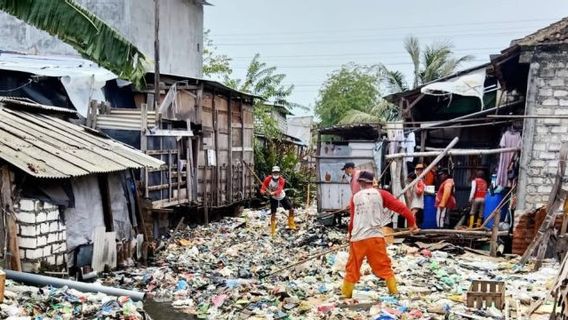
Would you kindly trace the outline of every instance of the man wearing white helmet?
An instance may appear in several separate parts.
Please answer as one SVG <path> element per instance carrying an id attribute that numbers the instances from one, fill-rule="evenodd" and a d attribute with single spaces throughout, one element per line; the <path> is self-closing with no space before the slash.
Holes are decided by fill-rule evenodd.
<path id="1" fill-rule="evenodd" d="M 260 191 L 262 194 L 266 194 L 270 196 L 271 212 L 271 235 L 274 236 L 276 232 L 276 212 L 278 207 L 280 206 L 289 211 L 288 220 L 288 228 L 292 230 L 297 229 L 294 220 L 294 211 L 291 203 L 284 190 L 285 180 L 280 174 L 280 169 L 277 165 L 272 168 L 272 175 L 265 178 Z"/>

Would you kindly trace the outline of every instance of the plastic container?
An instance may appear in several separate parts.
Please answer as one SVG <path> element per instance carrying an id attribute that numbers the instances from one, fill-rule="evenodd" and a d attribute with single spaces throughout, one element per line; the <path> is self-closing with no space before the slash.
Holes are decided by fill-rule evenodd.
<path id="1" fill-rule="evenodd" d="M 436 215 L 435 200 L 435 196 L 433 195 L 424 195 L 424 204 L 423 219 L 422 224 L 419 228 L 426 229 L 431 229 L 436 228 Z"/>
<path id="2" fill-rule="evenodd" d="M 504 197 L 504 193 L 497 193 L 491 196 L 491 193 L 487 193 L 485 200 L 485 206 L 483 214 L 483 220 L 485 221 L 497 207 L 501 201 Z M 501 214 L 500 221 L 503 222 L 507 215 L 508 206 L 505 204 L 501 210 Z M 493 219 L 487 223 L 486 227 L 490 229 L 493 227 Z"/>

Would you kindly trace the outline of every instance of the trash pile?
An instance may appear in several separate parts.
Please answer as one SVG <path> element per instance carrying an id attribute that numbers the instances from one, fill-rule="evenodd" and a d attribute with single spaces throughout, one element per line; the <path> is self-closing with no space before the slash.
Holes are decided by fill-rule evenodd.
<path id="1" fill-rule="evenodd" d="M 372 274 L 367 264 L 363 266 L 361 279 L 355 288 L 353 299 L 341 299 L 340 290 L 348 255 L 346 251 L 338 251 L 272 275 L 274 271 L 307 257 L 346 242 L 345 231 L 321 226 L 317 223 L 314 210 L 300 211 L 297 218 L 300 230 L 293 232 L 284 229 L 286 215 L 279 215 L 279 232 L 273 240 L 268 234 L 269 212 L 245 210 L 241 218 L 226 218 L 218 222 L 179 231 L 159 255 L 152 267 L 131 269 L 111 274 L 102 284 L 145 291 L 157 301 L 170 301 L 172 307 L 204 319 L 444 319 L 500 319 L 516 313 L 512 310 L 527 309 L 530 302 L 545 296 L 558 270 L 558 264 L 548 263 L 537 273 L 512 272 L 515 261 L 468 253 L 457 255 L 455 246 L 421 244 L 417 247 L 403 244 L 390 246 L 389 251 L 398 280 L 400 294 L 394 297 L 388 295 L 384 283 Z M 504 311 L 490 306 L 482 310 L 465 307 L 465 297 L 472 281 L 477 279 L 506 281 L 507 303 Z M 539 319 L 537 314 L 530 319 Z"/>
<path id="2" fill-rule="evenodd" d="M 116 319 L 137 320 L 145 319 L 142 309 L 142 302 L 134 302 L 127 297 L 114 297 L 99 293 L 85 293 L 69 288 L 40 288 L 20 285 L 8 279 L 6 283 L 4 302 L 0 305 L 0 319 L 14 320 L 75 319 Z"/>

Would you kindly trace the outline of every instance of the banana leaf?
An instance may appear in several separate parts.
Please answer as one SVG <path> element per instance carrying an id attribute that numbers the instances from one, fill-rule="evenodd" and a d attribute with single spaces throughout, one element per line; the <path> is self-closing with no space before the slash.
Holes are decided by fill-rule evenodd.
<path id="1" fill-rule="evenodd" d="M 139 50 L 116 30 L 98 18 L 92 13 L 72 0 L 0 0 L 0 10 L 9 14 L 41 30 L 45 31 L 70 45 L 79 52 L 81 56 L 98 64 L 116 74 L 119 78 L 129 80 L 138 88 L 143 86 L 147 60 L 143 53 Z"/>

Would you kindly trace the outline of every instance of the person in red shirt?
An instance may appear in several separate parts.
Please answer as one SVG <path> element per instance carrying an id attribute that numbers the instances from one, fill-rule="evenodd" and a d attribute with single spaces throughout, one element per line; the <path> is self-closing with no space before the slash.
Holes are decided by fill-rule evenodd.
<path id="1" fill-rule="evenodd" d="M 271 236 L 274 236 L 276 232 L 276 216 L 277 208 L 280 206 L 289 211 L 288 218 L 288 228 L 292 230 L 296 229 L 294 218 L 294 210 L 290 200 L 285 193 L 284 188 L 286 181 L 280 174 L 280 169 L 277 165 L 272 168 L 272 175 L 265 178 L 260 191 L 263 194 L 270 196 L 271 214 Z"/>
<path id="2" fill-rule="evenodd" d="M 373 188 L 374 174 L 368 171 L 360 171 L 358 182 L 362 189 L 351 197 L 350 206 L 350 219 L 348 233 L 350 243 L 349 256 L 346 267 L 346 273 L 341 290 L 344 297 L 348 298 L 352 297 L 354 287 L 360 278 L 360 270 L 363 260 L 366 258 L 373 272 L 376 276 L 385 280 L 390 294 L 398 294 L 396 281 L 387 252 L 382 227 L 390 222 L 391 216 L 385 209 L 389 209 L 405 217 L 408 221 L 410 231 L 414 232 L 418 230 L 414 217 L 409 209 L 400 201 L 387 191 Z"/>
<path id="3" fill-rule="evenodd" d="M 485 205 L 485 198 L 487 191 L 488 187 L 488 183 L 484 178 L 484 171 L 479 169 L 476 173 L 476 178 L 472 180 L 471 189 L 469 200 L 471 204 L 471 208 L 469 222 L 469 228 L 473 228 L 474 223 L 477 216 L 477 221 L 476 225 L 477 227 L 481 226 L 482 222 Z"/>
<path id="4" fill-rule="evenodd" d="M 456 201 L 454 195 L 455 184 L 452 178 L 447 169 L 443 169 L 439 171 L 439 175 L 441 183 L 437 193 L 435 201 L 435 205 L 437 209 L 436 219 L 438 228 L 443 228 L 445 223 L 447 211 L 456 208 Z"/>

